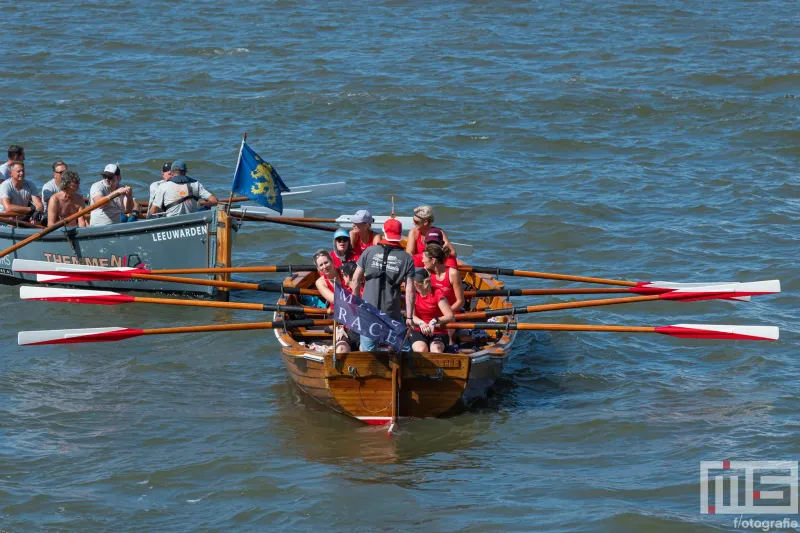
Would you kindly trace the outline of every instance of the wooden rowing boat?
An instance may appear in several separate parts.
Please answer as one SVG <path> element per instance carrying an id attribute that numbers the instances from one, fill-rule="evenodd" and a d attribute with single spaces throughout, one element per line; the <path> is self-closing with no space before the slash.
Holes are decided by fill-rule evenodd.
<path id="1" fill-rule="evenodd" d="M 104 226 L 54 231 L 12 253 L 0 258 L 0 283 L 9 285 L 37 281 L 36 275 L 11 271 L 13 259 L 22 259 L 106 267 L 138 266 L 143 264 L 152 269 L 198 268 L 230 266 L 231 250 L 231 232 L 236 223 L 221 210 L 214 209 L 180 216 Z M 228 293 L 212 287 L 127 279 L 129 280 L 107 280 L 70 284 L 83 287 L 189 294 L 199 297 L 225 299 Z M 36 233 L 39 230 L 0 225 L 0 249 L 4 249 Z M 196 275 L 202 279 L 214 279 L 215 275 Z"/>
<path id="2" fill-rule="evenodd" d="M 274 330 L 280 344 L 283 361 L 292 380 L 308 396 L 337 412 L 351 416 L 370 424 L 386 424 L 392 421 L 393 415 L 401 417 L 436 417 L 456 414 L 484 397 L 501 374 L 515 336 L 515 331 L 491 331 L 488 338 L 477 340 L 467 333 L 460 337 L 462 350 L 458 353 L 428 353 L 406 352 L 394 357 L 388 351 L 360 352 L 334 355 L 331 349 L 332 334 L 320 329 L 299 328 L 295 330 Z M 462 278 L 465 290 L 490 290 L 503 288 L 502 282 L 485 274 L 463 273 Z M 471 311 L 513 307 L 506 297 L 468 298 L 465 307 Z M 304 288 L 312 287 L 318 276 L 316 272 L 300 272 L 284 281 L 284 286 Z M 295 295 L 288 295 L 278 303 L 293 304 L 299 303 Z M 393 388 L 393 367 L 399 363 L 396 389 Z M 275 313 L 275 320 L 297 318 L 284 313 Z M 393 393 L 398 395 L 397 409 L 393 412 Z M 514 317 L 498 317 L 500 321 L 514 321 Z"/>

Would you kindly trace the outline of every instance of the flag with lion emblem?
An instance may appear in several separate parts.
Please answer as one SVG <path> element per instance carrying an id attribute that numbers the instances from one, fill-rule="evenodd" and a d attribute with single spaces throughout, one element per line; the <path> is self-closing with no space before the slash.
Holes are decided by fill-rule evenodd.
<path id="1" fill-rule="evenodd" d="M 232 192 L 240 194 L 247 197 L 263 206 L 271 209 L 281 214 L 283 210 L 281 193 L 290 191 L 274 168 L 249 147 L 243 139 L 232 187 Z"/>

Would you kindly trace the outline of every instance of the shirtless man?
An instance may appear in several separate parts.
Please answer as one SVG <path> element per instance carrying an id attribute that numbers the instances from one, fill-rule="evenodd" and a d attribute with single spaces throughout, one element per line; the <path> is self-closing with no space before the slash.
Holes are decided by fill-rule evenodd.
<path id="1" fill-rule="evenodd" d="M 69 170 L 62 172 L 60 179 L 60 186 L 61 190 L 50 197 L 47 210 L 48 218 L 48 227 L 76 213 L 84 208 L 84 198 L 79 192 L 80 179 L 77 173 Z M 88 225 L 84 217 L 80 217 L 67 225 L 73 227 L 77 225 L 84 228 Z"/>
<path id="2" fill-rule="evenodd" d="M 0 200 L 3 208 L 3 212 L 20 217 L 30 218 L 31 221 L 38 223 L 41 219 L 43 207 L 38 191 L 32 183 L 25 180 L 25 170 L 23 161 L 14 161 L 9 164 L 10 179 L 5 180 L 0 186 Z"/>

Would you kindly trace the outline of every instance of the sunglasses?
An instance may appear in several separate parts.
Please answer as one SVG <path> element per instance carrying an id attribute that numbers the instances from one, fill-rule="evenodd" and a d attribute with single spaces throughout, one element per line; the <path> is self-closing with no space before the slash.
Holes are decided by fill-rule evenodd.
<path id="1" fill-rule="evenodd" d="M 349 237 L 342 237 L 334 239 L 337 242 L 349 242 Z"/>

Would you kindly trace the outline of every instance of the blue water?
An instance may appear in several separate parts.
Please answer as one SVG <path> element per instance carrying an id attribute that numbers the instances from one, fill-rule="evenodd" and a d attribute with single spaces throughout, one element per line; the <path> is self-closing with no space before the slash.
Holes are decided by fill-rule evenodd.
<path id="1" fill-rule="evenodd" d="M 346 195 L 285 202 L 309 216 L 334 217 L 367 207 L 376 214 L 388 214 L 393 196 L 399 215 L 429 203 L 451 239 L 475 245 L 472 264 L 637 280 L 734 281 L 781 279 L 784 293 L 747 302 L 650 303 L 532 315 L 526 321 L 637 325 L 688 323 L 777 325 L 782 339 L 773 343 L 684 340 L 635 334 L 521 333 L 502 382 L 485 407 L 455 418 L 406 422 L 396 437 L 303 403 L 282 368 L 274 337 L 258 332 L 143 338 L 117 343 L 21 349 L 15 342 L 19 330 L 111 326 L 154 327 L 265 319 L 256 313 L 169 309 L 147 305 L 108 307 L 20 302 L 15 288 L 0 288 L 0 332 L 5 346 L 0 362 L 0 531 L 246 531 L 278 529 L 356 531 L 710 531 L 734 529 L 732 516 L 699 514 L 699 460 L 797 460 L 798 440 L 798 235 L 800 134 L 798 128 L 798 20 L 796 3 L 783 1 L 685 2 L 455 2 L 428 6 L 402 2 L 136 3 L 114 1 L 65 3 L 19 2 L 2 8 L 6 22 L 0 36 L 0 145 L 23 144 L 28 178 L 40 185 L 50 178 L 50 164 L 61 157 L 90 184 L 108 163 L 116 162 L 140 199 L 167 159 L 187 160 L 190 174 L 220 196 L 227 196 L 242 135 L 292 185 L 347 181 Z M 235 239 L 235 265 L 273 264 L 309 258 L 331 235 L 311 230 L 248 223 Z M 562 286 L 539 280 L 509 279 L 512 288 Z M 272 301 L 266 296 L 238 293 L 239 301 Z M 525 298 L 518 305 L 550 302 L 552 298 Z"/>

